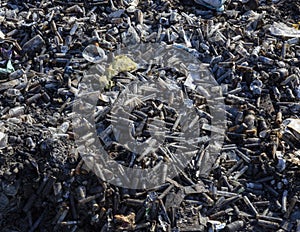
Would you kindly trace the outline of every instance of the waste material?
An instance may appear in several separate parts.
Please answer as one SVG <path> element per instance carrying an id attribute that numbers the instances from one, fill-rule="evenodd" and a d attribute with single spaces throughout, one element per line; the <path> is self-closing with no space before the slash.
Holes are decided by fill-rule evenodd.
<path id="1" fill-rule="evenodd" d="M 3 79 L 1 78 L 3 75 L 4 79 L 6 75 L 7 76 L 9 74 L 14 72 L 15 70 L 13 66 L 12 65 L 11 60 L 8 60 L 6 64 L 6 68 L 0 68 L 0 79 Z"/>
<path id="2" fill-rule="evenodd" d="M 292 27 L 290 27 L 283 23 L 279 22 L 274 22 L 272 26 L 270 27 L 270 31 L 272 35 L 279 36 L 288 37 L 299 38 L 300 36 L 300 31 Z"/>
<path id="3" fill-rule="evenodd" d="M 291 119 L 286 119 L 283 123 L 289 131 L 290 130 L 291 130 L 298 140 L 299 138 L 300 140 L 300 119 L 295 119 L 289 118 Z"/>
<path id="4" fill-rule="evenodd" d="M 138 66 L 137 65 L 133 60 L 128 57 L 124 55 L 120 55 L 115 57 L 112 63 L 109 66 L 106 71 L 108 79 L 110 79 L 114 76 L 118 74 L 120 72 L 124 72 L 136 70 Z"/>
<path id="5" fill-rule="evenodd" d="M 27 52 L 32 52 L 37 50 L 41 48 L 45 43 L 44 39 L 39 35 L 37 35 L 31 39 L 24 44 L 22 48 L 22 51 L 26 53 Z"/>
<path id="6" fill-rule="evenodd" d="M 287 118 L 282 122 L 283 126 L 283 137 L 286 141 L 288 143 L 292 142 L 295 146 L 299 147 L 300 143 L 299 144 L 300 136 L 300 119 L 291 118 Z"/>
<path id="7" fill-rule="evenodd" d="M 6 134 L 2 132 L 0 132 L 0 149 L 7 147 L 7 141 L 8 139 L 7 134 Z"/>
<path id="8" fill-rule="evenodd" d="M 226 0 L 195 0 L 196 3 L 202 5 L 211 9 L 213 9 L 219 11 L 224 11 L 224 2 L 225 4 Z"/>
<path id="9" fill-rule="evenodd" d="M 136 0 L 50 1 L 15 1 L 1 0 L 0 5 L 0 232 L 41 231 L 108 231 L 160 231 L 300 231 L 299 189 L 300 147 L 300 87 L 299 0 L 232 0 L 140 1 Z M 126 188 L 121 183 L 138 186 L 145 177 L 141 175 L 125 175 L 125 168 L 153 170 L 150 180 L 161 183 L 152 187 Z M 88 158 L 102 160 L 105 151 L 108 156 L 107 166 L 94 165 L 93 170 L 87 163 Z M 214 103 L 213 94 L 218 94 L 224 103 L 222 107 Z M 119 164 L 119 176 L 108 168 L 113 163 Z M 77 105 L 87 113 L 80 118 L 74 110 Z M 191 139 L 183 136 L 185 131 L 198 132 Z M 85 157 L 77 140 L 90 152 Z M 158 93 L 163 94 L 168 101 L 155 100 Z M 101 143 L 103 150 L 93 153 L 97 142 Z M 214 86 L 206 85 L 210 76 L 216 81 Z M 224 119 L 218 121 L 214 113 L 225 114 Z M 188 163 L 181 162 L 180 156 L 192 158 Z M 171 178 L 167 175 L 172 166 L 176 175 Z M 188 55 L 202 65 L 193 65 Z M 135 48 L 123 55 L 125 47 Z M 146 57 L 153 57 L 153 62 L 145 63 Z M 183 99 L 178 107 L 172 107 L 179 99 Z M 187 145 L 194 149 L 187 152 Z M 219 127 L 225 123 L 225 130 Z"/>
<path id="10" fill-rule="evenodd" d="M 119 229 L 124 230 L 133 230 L 135 226 L 135 213 L 130 213 L 130 214 L 126 216 L 122 215 L 115 215 L 114 217 L 116 221 L 117 222 L 115 223 L 120 225 Z"/>
<path id="11" fill-rule="evenodd" d="M 99 47 L 100 46 L 92 45 L 88 45 L 84 50 L 82 54 L 82 55 L 86 60 L 91 62 L 94 63 L 98 63 L 105 59 L 105 54 L 104 50 Z"/>

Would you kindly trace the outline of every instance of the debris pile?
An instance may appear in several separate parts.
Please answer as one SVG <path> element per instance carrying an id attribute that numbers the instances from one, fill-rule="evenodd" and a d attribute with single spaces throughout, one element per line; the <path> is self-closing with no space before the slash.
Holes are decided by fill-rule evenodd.
<path id="1" fill-rule="evenodd" d="M 300 231 L 299 187 L 300 145 L 300 27 L 300 3 L 292 0 L 235 0 L 141 1 L 137 0 L 49 1 L 17 1 L 1 0 L 0 5 L 0 227 L 2 232 L 35 231 L 258 231 Z M 91 152 L 97 141 L 109 155 L 110 163 L 116 162 L 125 169 L 153 169 L 153 181 L 159 181 L 159 185 L 139 187 L 144 176 L 121 176 L 102 166 L 94 169 L 86 162 L 90 156 L 83 155 L 79 141 Z M 87 114 L 78 116 L 75 111 L 76 107 Z M 211 77 L 215 85 L 208 85 L 207 77 Z M 84 104 L 79 100 L 83 93 L 92 93 L 84 96 Z M 126 46 L 133 53 L 122 54 Z M 144 62 L 152 55 L 154 63 Z M 171 177 L 167 174 L 170 169 L 176 174 Z M 223 113 L 226 117 L 218 118 L 216 113 Z M 165 101 L 157 98 L 157 94 L 164 96 Z M 192 64 L 193 58 L 202 65 Z M 190 137 L 185 137 L 184 132 L 189 132 Z M 138 44 L 152 45 L 143 47 Z M 86 131 L 87 127 L 95 130 Z"/>

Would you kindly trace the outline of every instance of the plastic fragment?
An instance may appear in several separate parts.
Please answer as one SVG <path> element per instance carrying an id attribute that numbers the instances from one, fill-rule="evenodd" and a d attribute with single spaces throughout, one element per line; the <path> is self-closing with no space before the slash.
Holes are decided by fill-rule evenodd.
<path id="1" fill-rule="evenodd" d="M 106 57 L 104 50 L 98 46 L 91 44 L 86 47 L 83 52 L 82 55 L 87 61 L 94 63 L 99 63 L 105 59 Z"/>
<path id="2" fill-rule="evenodd" d="M 8 138 L 7 134 L 6 134 L 2 132 L 0 132 L 0 149 L 2 149 L 6 147 L 7 147 Z"/>
<path id="3" fill-rule="evenodd" d="M 211 9 L 213 9 L 219 11 L 224 11 L 224 2 L 225 4 L 226 0 L 195 0 L 196 3 L 202 5 Z"/>
<path id="4" fill-rule="evenodd" d="M 8 60 L 6 66 L 5 70 L 4 68 L 0 68 L 0 78 L 1 78 L 2 74 L 5 78 L 6 76 L 7 75 L 14 72 L 15 70 L 12 64 L 11 60 Z"/>
<path id="5" fill-rule="evenodd" d="M 23 52 L 25 53 L 29 52 L 33 52 L 40 49 L 45 43 L 44 39 L 39 35 L 37 35 L 35 36 L 24 44 L 22 48 Z"/>
<path id="6" fill-rule="evenodd" d="M 300 37 L 300 31 L 292 27 L 290 27 L 285 24 L 281 22 L 274 22 L 272 26 L 270 28 L 270 32 L 272 35 L 286 37 Z"/>

